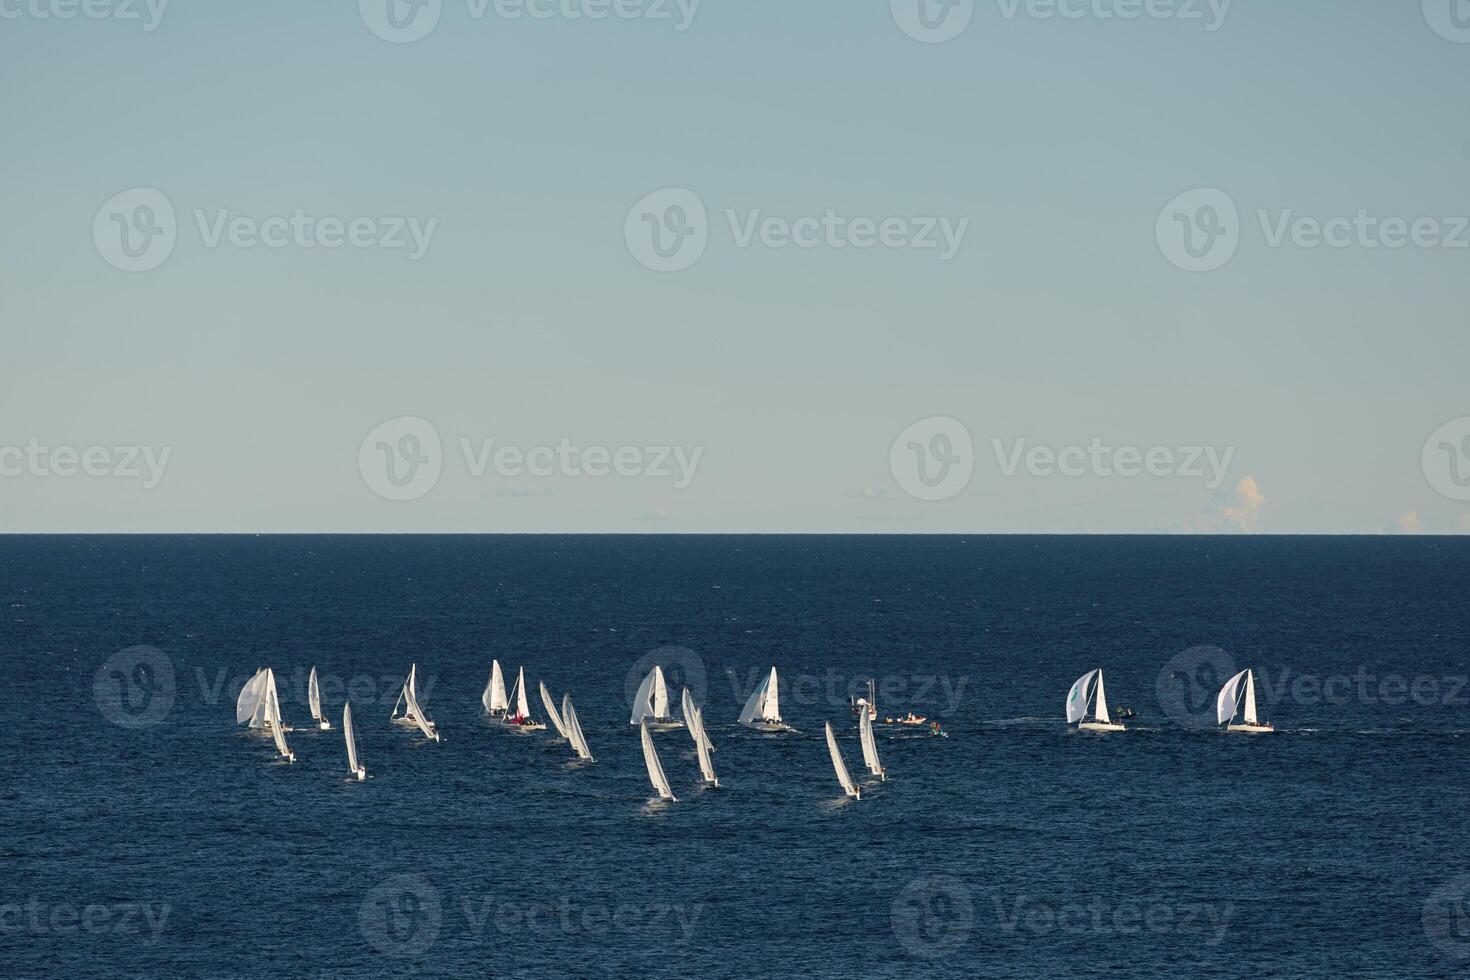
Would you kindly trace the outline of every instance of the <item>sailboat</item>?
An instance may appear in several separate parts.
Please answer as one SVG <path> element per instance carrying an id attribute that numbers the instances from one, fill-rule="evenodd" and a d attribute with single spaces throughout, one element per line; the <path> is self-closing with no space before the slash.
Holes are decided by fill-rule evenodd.
<path id="1" fill-rule="evenodd" d="M 345 702 L 342 721 L 346 746 L 349 770 L 359 781 L 365 780 L 366 776 L 365 767 L 359 762 L 355 733 L 352 723 L 352 718 L 350 702 Z"/>
<path id="2" fill-rule="evenodd" d="M 739 723 L 761 731 L 770 732 L 792 731 L 791 727 L 782 722 L 779 707 L 779 688 L 776 668 L 773 665 L 769 674 L 756 688 L 750 696 L 739 718 Z"/>
<path id="3" fill-rule="evenodd" d="M 719 789 L 719 781 L 711 757 L 714 748 L 705 731 L 701 710 L 697 708 L 691 708 L 686 716 L 689 720 L 691 730 L 695 732 L 695 740 L 696 750 L 702 775 L 706 782 Z"/>
<path id="4" fill-rule="evenodd" d="M 852 712 L 856 715 L 866 713 L 870 718 L 877 720 L 875 682 L 870 678 L 867 683 L 867 697 L 850 697 Z"/>
<path id="5" fill-rule="evenodd" d="M 1085 674 L 1076 681 L 1069 691 L 1066 702 L 1066 715 L 1068 724 L 1077 723 L 1079 730 L 1106 732 L 1125 731 L 1125 726 L 1112 720 L 1109 714 L 1105 692 L 1102 670 L 1098 668 Z M 1095 702 L 1094 721 L 1085 721 L 1093 696 L 1089 691 L 1095 678 Z"/>
<path id="6" fill-rule="evenodd" d="M 1227 725 L 1228 732 L 1263 733 L 1274 731 L 1274 726 L 1267 722 L 1263 723 L 1258 720 L 1253 672 L 1248 668 L 1235 675 L 1223 686 L 1217 698 L 1217 723 Z M 1233 723 L 1236 713 L 1242 713 L 1241 696 L 1242 680 L 1244 680 L 1243 716 L 1240 724 Z"/>
<path id="7" fill-rule="evenodd" d="M 880 761 L 876 744 L 874 733 L 872 716 L 864 712 L 859 715 L 859 726 L 860 740 L 865 764 L 871 774 L 879 776 L 881 780 L 886 781 L 886 771 Z"/>
<path id="8" fill-rule="evenodd" d="M 395 724 L 418 727 L 425 737 L 437 742 L 441 740 L 433 721 L 428 720 L 418 702 L 416 691 L 416 664 L 413 664 L 395 705 L 391 721 Z M 398 714 L 400 706 L 403 707 L 403 715 Z"/>
<path id="9" fill-rule="evenodd" d="M 296 757 L 287 744 L 284 734 L 285 727 L 280 716 L 279 705 L 273 681 L 265 697 L 266 712 L 270 731 L 278 754 L 289 763 L 294 763 Z"/>
<path id="10" fill-rule="evenodd" d="M 704 728 L 702 711 L 695 706 L 688 688 L 682 689 L 681 698 L 681 706 L 686 723 L 697 748 L 701 740 L 709 741 Z M 715 750 L 713 744 L 709 743 L 710 752 Z"/>
<path id="11" fill-rule="evenodd" d="M 837 744 L 830 722 L 825 722 L 825 728 L 826 740 L 837 777 L 847 796 L 856 799 L 861 799 L 861 789 L 852 780 Z"/>
<path id="12" fill-rule="evenodd" d="M 247 724 L 250 729 L 263 730 L 281 722 L 272 720 L 271 703 L 276 702 L 274 718 L 279 719 L 279 703 L 273 669 L 264 666 L 244 685 L 237 699 L 236 724 Z"/>
<path id="13" fill-rule="evenodd" d="M 556 704 L 544 682 L 538 682 L 541 699 L 549 718 L 560 735 L 564 738 L 569 738 L 568 729 L 563 719 L 558 713 Z"/>
<path id="14" fill-rule="evenodd" d="M 518 669 L 518 677 L 510 701 L 515 707 L 513 716 L 507 710 L 507 715 L 501 719 L 503 723 L 524 732 L 545 731 L 546 725 L 534 720 L 531 716 L 524 675 L 524 667 Z"/>
<path id="15" fill-rule="evenodd" d="M 311 713 L 313 718 L 317 723 L 320 730 L 330 730 L 330 724 L 322 712 L 319 682 L 316 667 L 313 665 L 310 671 L 308 686 L 308 700 Z"/>
<path id="16" fill-rule="evenodd" d="M 500 665 L 497 660 L 492 660 L 492 669 L 490 677 L 482 694 L 482 703 L 487 713 L 495 720 L 503 720 L 509 708 L 509 702 Z"/>
<path id="17" fill-rule="evenodd" d="M 595 761 L 587 744 L 572 702 L 569 693 L 564 695 L 562 705 L 562 716 L 567 728 L 567 734 L 568 740 L 579 757 L 585 761 Z"/>
<path id="18" fill-rule="evenodd" d="M 656 728 L 672 728 L 683 727 L 684 723 L 669 714 L 669 701 L 667 685 L 661 666 L 655 665 L 640 685 L 634 697 L 630 724 L 634 726 L 646 723 Z"/>
<path id="19" fill-rule="evenodd" d="M 655 750 L 647 721 L 639 723 L 641 741 L 646 765 L 651 784 L 661 799 L 670 801 L 677 802 L 667 780 L 662 766 Z"/>

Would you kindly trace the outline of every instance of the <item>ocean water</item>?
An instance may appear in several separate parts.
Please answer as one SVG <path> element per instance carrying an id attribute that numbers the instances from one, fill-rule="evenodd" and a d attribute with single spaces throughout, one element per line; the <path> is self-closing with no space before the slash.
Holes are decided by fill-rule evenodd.
<path id="1" fill-rule="evenodd" d="M 0 782 L 0 977 L 23 978 L 614 976 L 651 977 L 1465 976 L 1470 970 L 1470 541 L 1442 538 L 688 537 L 72 537 L 0 537 L 0 657 L 8 672 Z M 627 708 L 633 684 L 657 660 L 704 705 L 722 788 L 703 790 L 687 732 L 659 732 L 655 740 L 680 802 L 654 803 Z M 597 762 L 580 765 L 560 739 L 488 729 L 478 704 L 492 658 L 573 697 Z M 854 774 L 862 761 L 846 697 L 872 676 L 885 715 L 911 710 L 941 720 L 949 737 L 880 725 L 879 746 L 891 777 L 847 801 L 835 779 L 820 730 L 832 720 Z M 270 743 L 233 725 L 233 699 L 247 676 L 266 663 L 276 670 L 297 763 L 276 762 Z M 1201 722 L 1228 670 L 1254 667 L 1272 736 L 1224 735 Z M 1099 737 L 1067 730 L 1061 704 L 1073 679 L 1102 665 L 1110 702 L 1136 710 L 1129 732 Z M 774 662 L 792 735 L 762 736 L 735 725 L 744 695 Z M 445 736 L 439 745 L 386 721 L 410 663 L 418 663 L 421 699 Z M 369 781 L 347 781 L 339 711 L 350 693 Z M 309 731 L 303 679 L 317 666 L 334 730 Z"/>

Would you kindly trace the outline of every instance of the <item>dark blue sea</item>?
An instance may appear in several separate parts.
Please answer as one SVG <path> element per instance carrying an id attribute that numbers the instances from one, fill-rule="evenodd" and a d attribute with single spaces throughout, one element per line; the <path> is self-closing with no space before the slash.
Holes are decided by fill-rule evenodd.
<path id="1" fill-rule="evenodd" d="M 0 537 L 0 661 L 6 669 L 0 784 L 0 975 L 6 978 L 749 977 L 1438 977 L 1470 974 L 1470 540 L 1441 538 L 623 536 L 565 537 L 20 537 Z M 655 736 L 679 803 L 654 803 L 628 707 L 633 685 L 657 661 L 704 706 L 722 787 L 704 790 L 686 731 Z M 562 740 L 486 727 L 478 701 L 493 659 L 573 698 L 597 761 L 582 765 Z M 873 677 L 884 716 L 913 711 L 940 721 L 948 736 L 880 724 L 878 743 L 890 776 L 849 802 L 834 779 L 821 728 L 832 720 L 854 774 L 863 766 L 848 696 Z M 276 671 L 296 764 L 234 724 L 234 696 L 260 665 Z M 1127 733 L 1091 735 L 1066 728 L 1062 701 L 1074 678 L 1103 666 L 1110 704 L 1134 709 Z M 1249 666 L 1274 735 L 1220 734 L 1208 716 L 1220 682 Z M 735 725 L 744 696 L 772 663 L 781 671 L 783 713 L 798 733 L 766 736 Z M 387 722 L 410 663 L 442 744 Z M 343 697 L 351 697 L 369 780 L 348 781 L 340 726 Z M 334 730 L 310 731 L 304 689 L 316 665 Z"/>

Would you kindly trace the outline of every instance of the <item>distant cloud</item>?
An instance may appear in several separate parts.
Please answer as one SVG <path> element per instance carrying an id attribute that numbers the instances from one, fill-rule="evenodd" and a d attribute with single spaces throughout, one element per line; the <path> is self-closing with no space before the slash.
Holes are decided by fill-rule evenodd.
<path id="1" fill-rule="evenodd" d="M 1424 528 L 1422 521 L 1416 510 L 1409 510 L 1399 516 L 1396 523 L 1400 532 L 1408 534 L 1419 534 L 1423 532 Z"/>
<path id="2" fill-rule="evenodd" d="M 1187 518 L 1175 528 L 1186 531 L 1209 533 L 1224 532 L 1251 532 L 1259 529 L 1260 515 L 1267 498 L 1262 494 L 1255 478 L 1247 474 L 1208 513 Z"/>

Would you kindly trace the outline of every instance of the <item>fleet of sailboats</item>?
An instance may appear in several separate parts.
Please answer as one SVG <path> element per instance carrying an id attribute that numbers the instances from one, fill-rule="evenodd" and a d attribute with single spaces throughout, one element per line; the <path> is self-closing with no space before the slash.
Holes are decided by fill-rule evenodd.
<path id="1" fill-rule="evenodd" d="M 1125 731 L 1124 725 L 1111 719 L 1108 709 L 1102 671 L 1098 668 L 1088 672 L 1078 679 L 1069 691 L 1066 702 L 1067 724 L 1077 724 L 1080 730 L 1107 732 Z M 1087 720 L 1089 708 L 1092 708 L 1092 720 Z"/>
<path id="2" fill-rule="evenodd" d="M 436 742 L 441 740 L 435 725 L 424 713 L 417 699 L 416 684 L 416 664 L 413 664 L 397 700 L 390 720 L 396 724 L 417 727 L 429 739 Z M 403 710 L 403 714 L 399 714 L 400 706 Z"/>
<path id="3" fill-rule="evenodd" d="M 687 727 L 694 744 L 703 782 L 717 788 L 721 785 L 713 763 L 714 746 L 706 728 L 703 712 L 687 687 L 680 694 L 683 721 L 670 715 L 667 683 L 661 668 L 656 665 L 641 683 L 635 696 L 631 723 L 637 727 L 650 783 L 660 799 L 677 802 L 653 741 L 653 732 L 660 727 Z M 244 683 L 236 701 L 236 723 L 270 737 L 278 757 L 292 763 L 296 757 L 285 736 L 293 730 L 284 722 L 274 671 L 262 666 Z M 1246 668 L 1228 679 L 1216 698 L 1217 722 L 1230 732 L 1262 733 L 1275 731 L 1270 722 L 1259 719 L 1253 670 Z M 1065 706 L 1067 723 L 1089 731 L 1125 731 L 1125 727 L 1110 716 L 1102 668 L 1096 668 L 1079 677 L 1069 690 Z M 544 731 L 547 727 L 530 716 L 524 669 L 519 667 L 511 696 L 507 696 L 499 662 L 493 660 L 491 676 L 481 696 L 486 712 L 496 721 L 528 731 Z M 780 715 L 778 674 L 774 666 L 749 697 L 740 716 L 739 723 L 760 731 L 792 731 Z M 594 761 L 569 693 L 563 695 L 560 709 L 544 681 L 538 683 L 540 698 L 550 722 L 582 761 Z M 416 664 L 412 664 L 389 719 L 395 724 L 416 728 L 427 738 L 438 743 L 442 737 L 418 701 Z M 859 742 L 867 772 L 886 782 L 886 769 L 879 756 L 876 738 L 876 713 L 871 682 L 868 697 L 850 699 L 858 721 Z M 835 775 L 846 796 L 861 800 L 862 788 L 851 776 L 830 721 L 824 723 L 824 734 Z M 349 775 L 360 781 L 366 779 L 366 768 L 361 764 L 350 702 L 343 704 L 342 723 Z M 314 665 L 308 676 L 307 702 L 318 730 L 331 730 L 322 704 L 319 677 Z"/>
<path id="4" fill-rule="evenodd" d="M 1249 668 L 1238 673 L 1227 681 L 1217 696 L 1217 724 L 1226 725 L 1227 732 L 1266 733 L 1274 731 L 1274 727 L 1268 722 L 1262 722 L 1258 719 L 1253 671 Z M 1233 723 L 1237 714 L 1241 715 L 1241 723 Z"/>
<path id="5" fill-rule="evenodd" d="M 682 727 L 684 722 L 669 715 L 669 699 L 667 683 L 660 665 L 655 665 L 640 685 L 635 694 L 630 719 L 630 725 L 637 726 L 645 722 L 657 728 L 667 728 Z"/>
<path id="6" fill-rule="evenodd" d="M 769 675 L 760 682 L 750 696 L 738 720 L 740 724 L 765 732 L 777 732 L 792 731 L 791 727 L 785 724 L 781 717 L 779 705 L 779 687 L 776 667 L 772 666 Z"/>

